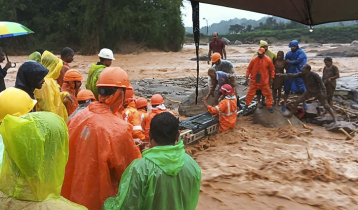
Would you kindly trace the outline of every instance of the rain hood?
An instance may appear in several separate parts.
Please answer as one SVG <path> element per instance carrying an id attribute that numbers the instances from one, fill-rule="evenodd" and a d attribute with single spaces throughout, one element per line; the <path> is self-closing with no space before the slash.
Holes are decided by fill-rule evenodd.
<path id="1" fill-rule="evenodd" d="M 8 115 L 5 117 L 0 127 L 0 132 L 3 138 L 5 148 L 4 152 L 3 161 L 0 173 L 0 190 L 9 196 L 20 200 L 35 201 L 42 201 L 60 198 L 60 195 L 65 173 L 65 168 L 68 157 L 68 134 L 65 122 L 58 116 L 52 113 L 44 112 L 35 112 L 19 117 Z"/>
<path id="2" fill-rule="evenodd" d="M 34 92 L 35 88 L 40 82 L 49 72 L 48 68 L 47 70 L 43 65 L 34 61 L 25 61 L 20 67 L 17 73 L 15 85 L 15 87 L 20 89 L 26 92 L 30 95 L 30 97 L 34 99 Z"/>

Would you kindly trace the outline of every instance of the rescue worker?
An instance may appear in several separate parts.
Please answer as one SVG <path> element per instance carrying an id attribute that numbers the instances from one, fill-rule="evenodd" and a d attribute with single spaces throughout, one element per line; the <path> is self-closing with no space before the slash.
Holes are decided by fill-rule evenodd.
<path id="1" fill-rule="evenodd" d="M 212 67 L 217 71 L 222 71 L 227 73 L 231 75 L 232 76 L 236 76 L 236 71 L 231 62 L 227 60 L 223 60 L 221 59 L 221 55 L 218 53 L 214 53 L 212 57 L 212 61 L 213 65 Z"/>
<path id="2" fill-rule="evenodd" d="M 227 60 L 223 60 L 220 58 L 222 58 L 220 54 L 218 53 L 214 53 L 212 57 L 212 64 L 213 64 L 212 68 L 213 68 L 217 71 L 221 71 L 229 74 L 231 79 L 234 80 L 235 80 L 236 75 L 236 71 L 231 62 Z M 212 84 L 211 77 L 208 77 L 208 83 L 209 89 L 212 88 Z M 238 92 L 236 85 L 233 87 L 237 95 L 237 99 L 238 97 L 239 99 Z M 233 81 L 229 84 L 236 84 L 236 81 Z M 239 107 L 240 106 L 241 106 L 239 102 L 238 100 Z M 219 89 L 217 89 L 217 92 L 219 92 Z"/>
<path id="3" fill-rule="evenodd" d="M 276 65 L 275 64 L 277 57 L 276 53 L 275 53 L 268 49 L 268 45 L 269 46 L 267 42 L 263 40 L 260 40 L 259 47 L 265 49 L 265 55 L 269 57 L 272 61 L 274 65 Z M 261 89 L 256 91 L 258 105 L 261 109 L 264 106 L 266 106 L 265 97 L 262 97 L 262 93 Z M 257 56 L 258 54 L 259 53 L 255 52 L 254 56 Z M 262 102 L 261 99 L 261 97 L 262 98 Z"/>
<path id="4" fill-rule="evenodd" d="M 62 49 L 61 54 L 61 59 L 63 63 L 63 67 L 62 67 L 60 75 L 57 79 L 58 84 L 62 87 L 64 81 L 63 80 L 66 72 L 71 69 L 69 65 L 68 64 L 72 62 L 73 62 L 74 58 L 74 52 L 71 48 L 67 47 L 66 47 Z"/>
<path id="5" fill-rule="evenodd" d="M 236 100 L 235 93 L 232 87 L 228 84 L 224 84 L 224 85 L 220 87 L 220 92 L 224 95 L 224 99 L 220 101 L 218 105 L 214 107 L 213 106 L 207 105 L 206 99 L 203 100 L 204 104 L 207 108 L 208 112 L 209 112 L 214 115 L 219 114 L 219 131 L 225 131 L 230 129 L 234 129 L 236 125 L 237 115 L 237 105 Z"/>
<path id="6" fill-rule="evenodd" d="M 11 69 L 11 62 L 7 62 L 4 67 L 3 69 L 0 65 L 0 92 L 6 89 L 5 82 L 4 78 L 5 78 L 7 74 L 7 71 L 10 67 Z M 0 51 L 0 63 L 2 63 L 5 59 L 5 55 L 4 53 Z"/>
<path id="7" fill-rule="evenodd" d="M 150 114 L 149 114 L 145 123 L 145 129 L 144 127 L 145 133 L 145 140 L 147 140 L 147 142 L 150 138 L 149 134 L 150 128 L 150 123 L 154 116 L 163 112 L 168 112 L 164 104 L 164 100 L 162 96 L 159 94 L 154 94 L 151 98 L 150 104 L 151 102 L 152 110 Z M 170 113 L 174 115 L 173 113 L 169 111 Z"/>
<path id="8" fill-rule="evenodd" d="M 65 104 L 67 111 L 69 117 L 78 107 L 77 95 L 79 91 L 82 84 L 83 78 L 78 70 L 72 69 L 66 72 L 64 76 L 63 82 L 64 82 L 61 89 L 62 92 L 68 92 L 70 97 L 71 97 L 71 101 L 66 101 Z"/>
<path id="9" fill-rule="evenodd" d="M 35 89 L 41 89 L 45 81 L 44 79 L 45 77 L 49 72 L 49 70 L 39 63 L 38 63 L 34 61 L 25 61 L 19 68 L 16 76 L 15 87 L 20 89 L 24 91 L 33 99 L 35 99 L 34 92 Z"/>
<path id="10" fill-rule="evenodd" d="M 12 87 L 10 87 L 0 93 L 0 126 L 2 121 L 6 115 L 20 116 L 24 115 L 28 113 L 33 109 L 37 102 L 36 100 L 31 99 L 31 98 L 27 93 L 20 89 Z M 1 135 L 0 136 L 0 167 L 2 162 L 3 157 L 4 147 L 3 141 Z"/>
<path id="11" fill-rule="evenodd" d="M 125 107 L 124 111 L 122 112 L 124 120 L 133 126 L 133 128 L 132 135 L 134 140 L 137 145 L 141 143 L 141 141 L 145 139 L 145 136 L 143 132 L 142 133 L 142 128 L 140 118 L 141 120 L 141 114 L 137 111 L 136 106 L 134 91 L 132 87 L 126 90 L 126 96 L 124 105 Z"/>
<path id="12" fill-rule="evenodd" d="M 113 53 L 110 49 L 104 48 L 102 49 L 101 49 L 99 54 L 98 54 L 100 61 L 101 62 L 94 63 L 93 62 L 89 71 L 88 76 L 86 83 L 86 89 L 88 89 L 92 91 L 95 96 L 95 97 L 98 101 L 98 89 L 96 86 L 99 76 L 103 70 L 104 69 L 107 67 L 110 67 L 112 63 L 112 60 L 115 60 Z"/>
<path id="13" fill-rule="evenodd" d="M 90 90 L 84 89 L 86 90 L 80 90 L 77 95 L 78 107 L 69 117 L 67 121 L 68 121 L 72 118 L 79 112 L 81 111 L 88 106 L 91 102 L 96 101 L 96 100 L 93 94 Z"/>
<path id="14" fill-rule="evenodd" d="M 4 119 L 0 128 L 0 132 L 3 138 L 5 148 L 3 161 L 0 174 L 0 209 L 11 209 L 34 210 L 52 209 L 69 210 L 84 210 L 87 208 L 71 202 L 60 196 L 68 154 L 68 133 L 66 125 L 62 118 L 55 114 L 47 112 L 37 112 L 27 114 L 21 117 L 7 115 Z M 23 93 L 29 98 L 27 94 Z"/>
<path id="15" fill-rule="evenodd" d="M 116 195 L 119 182 L 123 173 L 126 168 L 133 160 L 141 157 L 141 154 L 134 142 L 132 136 L 132 126 L 114 114 L 123 106 L 125 98 L 125 90 L 130 87 L 128 75 L 125 71 L 118 67 L 106 67 L 99 77 L 97 84 L 99 91 L 99 101 L 92 102 L 83 110 L 77 113 L 68 123 L 69 136 L 70 140 L 69 149 L 69 156 L 66 168 L 64 183 L 62 189 L 62 195 L 66 198 L 72 201 L 85 206 L 90 210 L 97 210 L 101 208 L 106 198 Z"/>
<path id="16" fill-rule="evenodd" d="M 63 65 L 62 61 L 50 52 L 46 50 L 42 55 L 41 64 L 49 70 L 49 73 L 45 77 L 45 81 L 41 89 L 35 89 L 34 94 L 36 101 L 37 99 L 36 111 L 48 111 L 57 114 L 65 120 L 67 120 L 68 116 L 66 108 L 63 102 L 66 102 L 68 100 L 72 100 L 67 92 L 60 92 L 60 87 L 56 80 L 60 73 L 61 69 Z"/>
<path id="17" fill-rule="evenodd" d="M 143 158 L 135 160 L 126 170 L 123 175 L 118 190 L 117 196 L 108 198 L 103 206 L 103 210 L 135 209 L 138 210 L 162 210 L 166 209 L 175 210 L 194 210 L 198 202 L 200 191 L 201 171 L 198 165 L 192 157 L 185 153 L 184 145 L 182 140 L 175 144 L 179 136 L 179 120 L 171 114 L 165 112 L 155 116 L 151 122 L 150 129 L 150 143 L 154 147 L 143 152 Z"/>
<path id="18" fill-rule="evenodd" d="M 210 86 L 209 93 L 203 98 L 207 99 L 210 95 L 214 96 L 215 105 L 219 103 L 219 98 L 221 98 L 222 94 L 220 90 L 221 86 L 225 84 L 229 84 L 234 90 L 236 86 L 236 79 L 229 74 L 221 71 L 217 71 L 213 68 L 210 68 L 208 71 L 208 75 L 210 78 L 212 84 Z M 237 100 L 237 104 L 240 108 L 241 110 L 241 106 L 239 100 Z M 217 86 L 218 86 L 218 91 L 215 91 Z M 234 94 L 238 97 L 239 97 L 237 93 Z"/>
<path id="19" fill-rule="evenodd" d="M 305 64 L 302 69 L 302 73 L 290 74 L 278 74 L 278 76 L 282 76 L 285 78 L 302 78 L 304 82 L 306 89 L 306 90 L 295 102 L 290 112 L 288 113 L 284 113 L 285 118 L 286 117 L 292 117 L 293 114 L 295 114 L 298 105 L 308 99 L 314 97 L 318 99 L 322 106 L 324 106 L 325 110 L 327 110 L 332 117 L 335 125 L 337 121 L 332 109 L 328 103 L 327 100 L 327 93 L 326 88 L 321 78 L 317 73 L 313 72 L 311 72 L 311 67 L 309 64 Z"/>
<path id="20" fill-rule="evenodd" d="M 260 48 L 264 48 L 265 50 L 265 55 L 269 57 L 272 61 L 274 64 L 275 62 L 277 58 L 277 57 L 276 53 L 275 53 L 268 49 L 269 45 L 266 41 L 262 40 L 260 40 L 259 45 Z M 257 56 L 258 54 L 258 52 L 255 52 L 254 56 Z"/>
<path id="21" fill-rule="evenodd" d="M 136 101 L 136 106 L 137 110 L 140 114 L 140 122 L 142 129 L 142 133 L 145 134 L 144 130 L 146 123 L 147 118 L 148 116 L 147 109 L 148 103 L 147 99 L 146 99 L 142 97 L 138 97 Z"/>
<path id="22" fill-rule="evenodd" d="M 307 57 L 304 51 L 300 48 L 299 49 L 298 40 L 294 40 L 289 43 L 289 47 L 291 48 L 291 51 L 287 52 L 285 56 L 285 60 L 286 60 L 288 65 L 286 71 L 286 73 L 291 74 L 302 73 L 302 69 L 303 65 L 305 65 L 307 61 Z M 284 104 L 282 107 L 282 111 L 286 111 L 287 109 L 287 102 L 288 96 L 291 91 L 294 92 L 304 92 L 306 89 L 303 81 L 302 78 L 288 78 L 284 80 Z M 307 105 L 303 102 L 303 108 L 307 110 Z"/>
<path id="23" fill-rule="evenodd" d="M 272 87 L 273 79 L 275 76 L 275 68 L 270 58 L 264 54 L 266 49 L 260 48 L 258 51 L 258 55 L 251 60 L 246 72 L 246 83 L 249 83 L 249 76 L 250 78 L 250 83 L 248 91 L 246 97 L 245 107 L 242 109 L 247 109 L 251 103 L 256 93 L 256 90 L 262 90 L 263 95 L 267 98 L 267 107 L 272 114 L 274 111 L 272 105 L 273 101 L 272 100 L 272 94 L 270 88 L 271 85 Z"/>

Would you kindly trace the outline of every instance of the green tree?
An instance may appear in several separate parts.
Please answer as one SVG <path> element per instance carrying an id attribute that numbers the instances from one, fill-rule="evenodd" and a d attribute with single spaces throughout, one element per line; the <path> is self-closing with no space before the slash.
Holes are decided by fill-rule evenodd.
<path id="1" fill-rule="evenodd" d="M 233 25 L 230 25 L 229 32 L 230 33 L 240 33 L 244 28 L 244 26 L 237 24 Z"/>
<path id="2" fill-rule="evenodd" d="M 248 25 L 246 28 L 247 32 L 249 32 L 253 30 L 252 27 L 252 25 Z"/>
<path id="3" fill-rule="evenodd" d="M 152 48 L 176 51 L 180 50 L 184 41 L 185 30 L 181 20 L 181 12 L 182 0 L 176 0 L 68 0 L 0 0 L 0 19 L 5 20 L 18 22 L 33 30 L 35 34 L 28 36 L 24 39 L 28 45 L 19 43 L 14 45 L 13 48 L 26 48 L 29 52 L 37 48 L 44 48 L 50 50 L 59 51 L 65 46 L 69 46 L 80 51 L 84 54 L 93 54 L 98 52 L 100 48 L 106 47 L 117 50 L 120 43 L 127 41 L 131 41 L 140 43 Z M 22 40 L 22 38 L 11 39 L 10 42 Z"/>

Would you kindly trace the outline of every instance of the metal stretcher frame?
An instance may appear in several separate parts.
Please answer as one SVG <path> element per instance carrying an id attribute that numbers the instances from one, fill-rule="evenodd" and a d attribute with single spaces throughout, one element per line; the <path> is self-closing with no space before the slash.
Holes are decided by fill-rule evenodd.
<path id="1" fill-rule="evenodd" d="M 201 123 L 196 121 L 201 118 L 206 118 L 204 117 L 208 115 L 208 112 L 207 112 L 192 117 L 182 121 L 179 125 L 181 129 L 181 132 L 179 138 L 181 140 L 183 140 L 184 144 L 190 144 L 194 142 L 198 141 L 206 136 L 212 135 L 218 132 L 219 124 L 218 120 L 218 116 L 212 116 L 211 120 L 205 120 L 205 121 Z M 254 111 L 257 107 L 257 103 L 253 99 L 253 102 L 249 105 L 247 109 L 238 111 L 237 113 L 237 117 L 243 116 L 248 114 Z M 240 104 L 246 105 L 243 103 L 245 103 L 246 95 L 239 98 Z"/>

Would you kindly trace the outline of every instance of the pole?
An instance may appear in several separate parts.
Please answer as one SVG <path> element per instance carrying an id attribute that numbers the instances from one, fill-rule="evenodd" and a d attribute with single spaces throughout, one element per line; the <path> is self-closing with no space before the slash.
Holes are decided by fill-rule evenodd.
<path id="1" fill-rule="evenodd" d="M 207 27 L 207 33 L 206 33 L 208 37 L 208 20 L 205 18 L 202 19 L 205 20 L 207 24 L 206 23 Z"/>
<path id="2" fill-rule="evenodd" d="M 191 1 L 192 11 L 193 30 L 194 39 L 195 43 L 196 51 L 197 69 L 196 91 L 196 95 L 195 104 L 197 104 L 198 100 L 198 95 L 199 77 L 199 51 L 200 33 L 200 24 L 199 15 L 199 2 L 195 1 Z"/>

